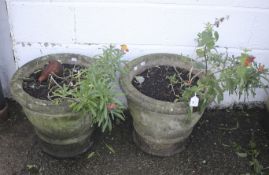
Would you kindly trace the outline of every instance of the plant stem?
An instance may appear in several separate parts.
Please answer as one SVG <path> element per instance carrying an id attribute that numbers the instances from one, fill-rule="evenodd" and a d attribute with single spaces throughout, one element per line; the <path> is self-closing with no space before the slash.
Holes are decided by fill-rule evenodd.
<path id="1" fill-rule="evenodd" d="M 172 89 L 174 95 L 176 96 L 176 94 L 174 88 L 172 84 L 169 85 L 171 85 L 171 89 Z"/>
<path id="2" fill-rule="evenodd" d="M 205 65 L 205 70 L 206 70 L 205 74 L 207 75 L 208 69 L 208 64 L 207 66 L 208 62 L 206 51 L 207 53 L 207 47 L 205 45 L 204 51 Z"/>
<path id="3" fill-rule="evenodd" d="M 178 75 L 179 77 L 181 74 L 181 72 L 180 74 L 174 65 L 173 67 L 175 71 Z"/>
<path id="4" fill-rule="evenodd" d="M 50 76 L 50 79 L 60 88 L 62 88 L 53 77 L 54 76 Z"/>
<path id="5" fill-rule="evenodd" d="M 200 71 L 193 76 L 190 81 L 192 82 L 194 78 L 195 78 L 200 75 L 200 74 L 204 72 L 204 70 L 202 70 Z"/>

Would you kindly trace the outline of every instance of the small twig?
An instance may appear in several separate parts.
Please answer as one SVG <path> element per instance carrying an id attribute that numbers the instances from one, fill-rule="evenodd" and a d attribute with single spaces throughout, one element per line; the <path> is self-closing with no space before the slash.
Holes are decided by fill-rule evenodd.
<path id="1" fill-rule="evenodd" d="M 204 70 L 202 70 L 196 74 L 192 77 L 190 81 L 192 82 L 194 78 L 195 78 L 200 75 L 200 74 L 204 72 Z"/>
<path id="2" fill-rule="evenodd" d="M 193 69 L 193 65 L 190 70 L 188 75 L 189 81 L 190 83 L 191 81 L 191 77 Z"/>
<path id="3" fill-rule="evenodd" d="M 172 84 L 169 84 L 169 86 L 171 86 L 172 91 L 175 96 L 176 96 L 176 94 L 174 88 Z"/>
<path id="4" fill-rule="evenodd" d="M 50 80 L 51 80 L 60 88 L 62 88 L 53 77 L 54 76 L 50 76 Z"/>
<path id="5" fill-rule="evenodd" d="M 52 77 L 52 75 L 56 77 L 57 78 L 64 80 L 66 80 L 66 78 L 70 77 L 68 76 L 65 78 L 61 77 L 57 75 L 53 72 L 51 74 Z"/>
<path id="6" fill-rule="evenodd" d="M 173 67 L 175 71 L 178 75 L 179 77 L 181 74 L 181 72 L 180 74 L 174 65 Z"/>
<path id="7" fill-rule="evenodd" d="M 180 83 L 179 81 L 180 85 L 180 89 L 182 89 L 185 85 L 183 78 L 181 76 L 181 72 L 178 76 L 179 79 L 180 77 Z"/>

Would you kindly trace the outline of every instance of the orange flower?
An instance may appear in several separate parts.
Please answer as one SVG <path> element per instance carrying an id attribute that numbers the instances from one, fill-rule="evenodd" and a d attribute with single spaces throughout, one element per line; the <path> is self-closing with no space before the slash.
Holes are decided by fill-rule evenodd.
<path id="1" fill-rule="evenodd" d="M 108 105 L 107 103 L 107 108 L 109 111 L 113 110 L 117 108 L 117 105 L 114 103 L 109 103 Z"/>
<path id="2" fill-rule="evenodd" d="M 119 45 L 121 46 L 121 50 L 124 52 L 129 52 L 128 46 L 125 44 L 121 44 L 123 45 Z"/>
<path id="3" fill-rule="evenodd" d="M 258 72 L 262 73 L 263 71 L 264 73 L 264 69 L 265 65 L 261 65 L 261 63 L 258 68 Z"/>
<path id="4" fill-rule="evenodd" d="M 192 84 L 192 80 L 185 80 L 185 85 L 190 86 Z"/>
<path id="5" fill-rule="evenodd" d="M 247 66 L 251 66 L 251 65 L 254 61 L 255 57 L 253 56 L 249 56 L 245 58 L 244 62 L 244 66 L 249 67 Z"/>

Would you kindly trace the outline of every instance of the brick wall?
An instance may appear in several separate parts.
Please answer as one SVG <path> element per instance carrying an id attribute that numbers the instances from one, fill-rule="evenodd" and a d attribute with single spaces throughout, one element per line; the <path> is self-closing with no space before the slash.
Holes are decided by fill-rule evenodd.
<path id="1" fill-rule="evenodd" d="M 265 0 L 225 0 L 227 1 L 214 0 L 107 0 L 7 0 L 8 10 L 15 58 L 17 67 L 21 66 L 28 61 L 39 56 L 51 53 L 68 52 L 73 52 L 92 56 L 98 54 L 102 45 L 111 43 L 118 44 L 125 43 L 129 45 L 130 52 L 125 57 L 125 59 L 132 59 L 138 56 L 149 53 L 164 52 L 183 54 L 195 57 L 194 49 L 196 33 L 203 29 L 205 23 L 209 21 L 213 22 L 215 18 L 229 15 L 230 19 L 223 24 L 220 29 L 220 38 L 219 45 L 222 47 L 229 47 L 230 54 L 239 54 L 243 48 L 247 48 L 252 49 L 252 54 L 256 55 L 258 60 L 269 66 L 269 35 L 268 31 L 269 25 L 269 3 Z M 265 96 L 263 91 L 257 90 L 258 94 L 254 100 L 263 100 Z M 236 99 L 230 98 L 225 98 L 224 105 L 233 101 Z"/>

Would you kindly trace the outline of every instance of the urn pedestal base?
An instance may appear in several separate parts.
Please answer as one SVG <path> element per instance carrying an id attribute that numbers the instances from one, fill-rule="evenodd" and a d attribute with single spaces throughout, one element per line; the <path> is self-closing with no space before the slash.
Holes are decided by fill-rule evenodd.
<path id="1" fill-rule="evenodd" d="M 6 104 L 4 108 L 1 110 L 0 111 L 0 124 L 4 123 L 8 118 L 8 104 Z"/>
<path id="2" fill-rule="evenodd" d="M 49 143 L 45 141 L 40 138 L 38 138 L 38 140 L 43 151 L 48 154 L 54 157 L 59 158 L 68 158 L 77 156 L 82 154 L 89 150 L 92 147 L 93 143 L 93 142 L 90 137 L 91 135 L 88 136 L 88 137 L 82 140 L 78 141 L 74 143 L 64 144 L 55 144 Z"/>
<path id="3" fill-rule="evenodd" d="M 143 151 L 149 154 L 162 157 L 171 156 L 182 151 L 186 148 L 187 139 L 183 140 L 180 142 L 172 144 L 157 144 L 149 141 L 142 137 L 134 130 L 133 131 L 133 140 L 136 145 Z"/>

